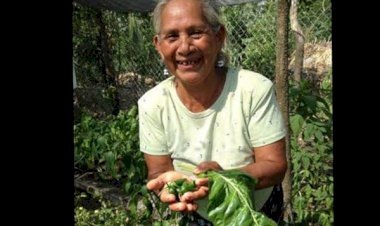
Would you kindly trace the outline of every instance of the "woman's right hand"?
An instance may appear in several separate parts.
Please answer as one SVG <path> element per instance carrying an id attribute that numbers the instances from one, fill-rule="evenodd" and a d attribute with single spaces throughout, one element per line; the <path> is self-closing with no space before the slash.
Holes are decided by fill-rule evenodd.
<path id="1" fill-rule="evenodd" d="M 209 170 L 217 171 L 221 171 L 223 170 L 221 166 L 215 161 L 204 161 L 200 163 L 193 171 L 194 174 L 197 175 L 201 173 L 205 172 Z"/>
<path id="2" fill-rule="evenodd" d="M 169 171 L 162 174 L 156 178 L 151 180 L 147 184 L 147 189 L 155 191 L 159 196 L 161 201 L 169 204 L 169 208 L 174 211 L 196 211 L 198 207 L 194 200 L 200 199 L 204 198 L 207 194 L 208 190 L 207 183 L 208 185 L 208 178 L 199 178 L 195 179 L 196 190 L 192 192 L 186 192 L 181 196 L 179 201 L 176 200 L 176 196 L 174 194 L 170 194 L 168 190 L 165 185 L 170 182 L 174 181 L 178 179 L 186 178 L 187 180 L 191 180 L 190 177 L 176 171 Z"/>

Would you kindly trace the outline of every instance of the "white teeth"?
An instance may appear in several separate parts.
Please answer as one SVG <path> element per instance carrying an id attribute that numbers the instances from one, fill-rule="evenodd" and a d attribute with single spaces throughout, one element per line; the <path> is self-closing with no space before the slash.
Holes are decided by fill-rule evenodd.
<path id="1" fill-rule="evenodd" d="M 196 61 L 186 61 L 184 62 L 179 62 L 179 64 L 184 65 L 191 65 L 196 64 Z"/>

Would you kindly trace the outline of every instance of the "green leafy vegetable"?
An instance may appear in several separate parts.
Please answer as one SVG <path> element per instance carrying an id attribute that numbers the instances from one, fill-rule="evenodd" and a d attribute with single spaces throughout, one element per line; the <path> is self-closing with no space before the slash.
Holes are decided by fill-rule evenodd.
<path id="1" fill-rule="evenodd" d="M 170 194 L 174 194 L 176 197 L 178 201 L 179 199 L 179 195 L 183 195 L 185 193 L 189 191 L 195 191 L 196 189 L 195 181 L 188 181 L 185 179 L 177 179 L 177 180 L 167 183 L 167 187 Z"/>
<path id="2" fill-rule="evenodd" d="M 200 174 L 199 177 L 205 177 L 209 178 L 209 190 L 207 210 L 208 216 L 214 225 L 233 226 L 250 226 L 254 225 L 261 226 L 276 226 L 277 224 L 272 220 L 254 209 L 253 200 L 253 193 L 254 187 L 257 183 L 257 180 L 237 170 L 229 170 L 227 171 L 222 171 L 218 172 L 214 171 L 210 171 Z"/>

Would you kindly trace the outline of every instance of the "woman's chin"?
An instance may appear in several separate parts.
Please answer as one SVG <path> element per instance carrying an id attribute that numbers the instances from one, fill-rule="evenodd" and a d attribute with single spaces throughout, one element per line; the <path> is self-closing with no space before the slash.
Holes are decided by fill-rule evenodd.
<path id="1" fill-rule="evenodd" d="M 184 72 L 186 73 L 181 72 L 177 72 L 177 76 L 176 77 L 182 82 L 191 85 L 196 85 L 200 83 L 205 79 L 203 75 L 197 72 Z"/>

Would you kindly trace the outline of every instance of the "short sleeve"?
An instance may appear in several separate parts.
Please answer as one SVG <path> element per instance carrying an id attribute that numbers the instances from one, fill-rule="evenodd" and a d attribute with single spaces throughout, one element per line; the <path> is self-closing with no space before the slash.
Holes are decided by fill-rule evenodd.
<path id="1" fill-rule="evenodd" d="M 139 117 L 139 129 L 140 149 L 142 152 L 153 155 L 165 155 L 169 154 L 168 150 L 163 126 L 161 121 L 160 112 L 157 108 L 152 107 L 152 105 L 146 100 L 144 96 L 138 101 Z"/>
<path id="2" fill-rule="evenodd" d="M 259 90 L 255 94 L 254 92 L 253 103 L 255 103 L 251 108 L 249 124 L 248 124 L 251 142 L 253 147 L 258 147 L 270 144 L 282 138 L 286 135 L 286 130 L 284 126 L 283 118 L 278 105 L 274 91 L 273 84 L 269 79 L 261 85 Z"/>

